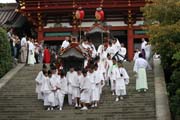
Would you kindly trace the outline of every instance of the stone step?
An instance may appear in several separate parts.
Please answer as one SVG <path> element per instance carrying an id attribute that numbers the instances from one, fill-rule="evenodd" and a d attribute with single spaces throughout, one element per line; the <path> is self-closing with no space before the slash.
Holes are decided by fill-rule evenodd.
<path id="1" fill-rule="evenodd" d="M 0 120 L 51 120 L 57 120 L 61 119 L 66 120 L 156 120 L 155 116 L 155 112 L 154 77 L 153 71 L 147 71 L 147 75 L 148 83 L 149 90 L 145 93 L 138 93 L 135 89 L 136 78 L 134 76 L 134 72 L 132 71 L 133 67 L 133 63 L 125 62 L 124 65 L 127 71 L 130 76 L 130 83 L 127 87 L 127 91 L 128 95 L 121 101 L 115 103 L 115 96 L 111 96 L 110 87 L 105 86 L 103 89 L 103 92 L 99 106 L 97 109 L 90 109 L 87 111 L 80 111 L 79 109 L 75 109 L 71 106 L 67 105 L 67 101 L 65 99 L 65 103 L 63 111 L 57 111 L 59 110 L 51 111 L 45 111 L 43 106 L 43 102 L 37 100 L 37 96 L 35 92 L 35 79 L 38 73 L 41 69 L 43 65 L 35 65 L 34 67 L 26 66 L 21 70 L 8 82 L 6 86 L 2 87 L 4 88 L 0 90 Z"/>

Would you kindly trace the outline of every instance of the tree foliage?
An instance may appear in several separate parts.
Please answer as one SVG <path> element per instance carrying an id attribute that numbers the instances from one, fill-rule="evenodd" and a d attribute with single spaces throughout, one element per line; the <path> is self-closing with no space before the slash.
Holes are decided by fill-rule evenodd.
<path id="1" fill-rule="evenodd" d="M 161 56 L 161 63 L 164 69 L 169 72 L 171 76 L 169 81 L 167 84 L 170 100 L 170 105 L 172 113 L 176 116 L 180 115 L 180 66 L 180 16 L 180 0 L 153 0 L 153 3 L 149 4 L 146 5 L 142 10 L 144 14 L 145 18 L 145 24 L 149 25 L 149 30 L 148 35 L 149 33 L 151 44 L 155 47 L 154 51 L 160 54 Z"/>
<path id="2" fill-rule="evenodd" d="M 8 72 L 10 68 L 11 70 L 12 64 L 12 59 L 10 45 L 9 40 L 8 42 L 6 31 L 4 29 L 0 28 L 0 78 L 7 72 Z"/>

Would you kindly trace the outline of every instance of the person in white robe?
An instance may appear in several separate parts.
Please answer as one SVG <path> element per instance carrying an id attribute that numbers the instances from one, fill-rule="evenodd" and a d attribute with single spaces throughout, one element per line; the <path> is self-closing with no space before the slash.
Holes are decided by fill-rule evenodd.
<path id="1" fill-rule="evenodd" d="M 79 106 L 78 101 L 78 100 L 80 97 L 80 85 L 78 75 L 79 74 L 75 71 L 74 71 L 71 76 L 71 78 L 72 76 L 71 81 L 70 78 L 68 78 L 71 82 L 72 88 L 72 100 L 74 101 L 75 107 L 76 108 Z"/>
<path id="2" fill-rule="evenodd" d="M 46 71 L 45 76 L 44 78 L 43 76 L 43 83 L 41 89 L 42 93 L 43 91 L 44 99 L 44 106 L 47 107 L 47 110 L 53 110 L 55 98 L 54 93 L 52 90 L 53 90 L 51 85 L 50 80 L 52 76 L 52 75 L 51 71 L 48 71 L 48 75 Z"/>
<path id="3" fill-rule="evenodd" d="M 138 57 L 139 59 L 139 54 L 141 53 L 139 49 L 137 47 L 134 54 L 133 61 L 135 61 Z"/>
<path id="4" fill-rule="evenodd" d="M 68 101 L 69 105 L 73 105 L 74 100 L 73 102 L 75 96 L 78 96 L 74 94 L 78 94 L 78 91 L 75 91 L 78 89 L 72 89 L 76 86 L 77 82 L 76 84 L 77 78 L 77 72 L 75 71 L 73 66 L 71 66 L 69 71 L 67 73 L 66 78 L 67 76 L 68 90 Z"/>
<path id="5" fill-rule="evenodd" d="M 151 68 L 147 61 L 143 58 L 142 54 L 139 54 L 139 58 L 136 59 L 133 69 L 134 73 L 135 71 L 137 75 L 136 76 L 136 89 L 139 93 L 141 91 L 139 90 L 144 90 L 145 93 L 148 88 L 147 81 L 146 69 L 151 69 Z"/>
<path id="6" fill-rule="evenodd" d="M 82 70 L 83 76 L 80 81 L 81 81 L 80 84 L 80 94 L 81 92 L 80 96 L 80 100 L 83 106 L 82 106 L 81 110 L 88 110 L 87 105 L 88 104 L 90 103 L 91 89 L 91 83 L 89 77 L 87 75 L 87 70 L 83 70 L 83 72 Z"/>
<path id="7" fill-rule="evenodd" d="M 78 78 L 79 88 L 79 92 L 80 94 L 80 89 L 81 81 L 83 76 L 82 71 L 83 70 L 79 69 L 77 70 Z M 74 106 L 77 107 L 81 108 L 80 100 L 80 96 L 78 96 L 77 99 L 77 105 Z"/>
<path id="8" fill-rule="evenodd" d="M 35 47 L 33 43 L 33 40 L 31 39 L 28 44 L 29 46 L 28 51 L 29 49 L 28 60 L 28 64 L 30 65 L 34 65 L 35 61 L 36 63 L 34 52 L 35 51 Z"/>
<path id="9" fill-rule="evenodd" d="M 43 94 L 41 91 L 41 89 L 43 82 L 44 73 L 47 72 L 47 66 L 45 65 L 43 65 L 42 71 L 40 71 L 35 79 L 36 83 L 36 92 L 38 96 L 37 99 L 39 100 L 43 100 L 44 99 Z"/>
<path id="10" fill-rule="evenodd" d="M 94 58 L 97 56 L 97 52 L 95 47 L 93 43 L 92 44 L 92 40 L 89 40 L 89 44 L 91 53 L 91 57 Z"/>
<path id="11" fill-rule="evenodd" d="M 110 80 L 109 82 L 110 79 L 108 75 L 108 70 L 109 72 L 110 68 L 113 64 L 111 57 L 111 55 L 109 54 L 107 54 L 106 66 L 105 67 L 106 71 L 105 76 L 105 82 L 107 83 L 105 83 L 108 87 L 110 84 Z"/>
<path id="12" fill-rule="evenodd" d="M 147 42 L 143 37 L 142 39 L 141 48 L 141 52 L 143 56 L 144 60 L 146 56 L 145 50 L 145 47 L 147 43 Z"/>
<path id="13" fill-rule="evenodd" d="M 65 37 L 65 39 L 62 44 L 61 47 L 61 51 L 62 51 L 68 47 L 69 47 L 70 43 L 69 44 L 70 37 Z"/>
<path id="14" fill-rule="evenodd" d="M 123 61 L 124 59 L 125 61 L 125 57 L 127 53 L 127 51 L 124 45 L 124 42 L 123 44 L 122 42 L 121 47 L 119 51 L 119 60 Z"/>
<path id="15" fill-rule="evenodd" d="M 112 46 L 112 42 L 109 41 L 108 47 L 106 51 L 107 51 L 107 54 L 110 54 L 111 58 L 115 55 L 115 52 Z"/>
<path id="16" fill-rule="evenodd" d="M 149 61 L 151 53 L 151 44 L 147 43 L 144 49 L 145 51 L 145 57 L 147 61 Z"/>
<path id="17" fill-rule="evenodd" d="M 116 38 L 115 37 L 112 41 L 112 47 L 114 51 L 114 55 L 115 54 L 121 49 L 121 44 L 120 44 L 118 39 Z"/>
<path id="18" fill-rule="evenodd" d="M 95 86 L 93 90 L 92 91 L 92 107 L 98 107 L 99 102 L 101 93 L 102 93 L 102 89 L 103 81 L 104 81 L 102 75 L 102 73 L 101 75 L 99 69 L 98 71 L 98 66 L 96 63 L 94 66 L 94 80 Z"/>
<path id="19" fill-rule="evenodd" d="M 123 66 L 121 62 L 119 60 L 118 64 L 118 68 L 116 70 L 117 73 L 115 74 L 117 74 L 115 82 L 116 85 L 115 90 L 116 96 L 116 100 L 114 101 L 119 101 L 119 96 L 122 101 L 123 97 L 124 96 L 128 93 L 126 93 L 126 85 L 129 84 L 129 77 L 126 70 Z"/>
<path id="20" fill-rule="evenodd" d="M 64 101 L 64 97 L 67 92 L 67 81 L 65 75 L 66 74 L 62 71 L 60 75 L 59 77 L 59 75 L 55 75 L 56 78 L 51 82 L 54 90 L 55 90 L 55 98 L 57 103 L 56 104 L 59 108 L 60 112 L 62 110 Z"/>
<path id="21" fill-rule="evenodd" d="M 115 82 L 114 81 L 116 80 L 117 72 L 116 71 L 117 67 L 117 63 L 115 58 L 112 58 L 113 63 L 112 66 L 110 66 L 108 73 L 108 77 L 110 78 L 110 82 L 111 86 L 112 95 L 115 95 Z"/>

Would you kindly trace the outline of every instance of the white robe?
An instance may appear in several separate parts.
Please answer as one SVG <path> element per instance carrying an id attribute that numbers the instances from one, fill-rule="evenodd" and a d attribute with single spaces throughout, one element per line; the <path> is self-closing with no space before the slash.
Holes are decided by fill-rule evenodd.
<path id="1" fill-rule="evenodd" d="M 29 49 L 28 60 L 28 64 L 34 65 L 35 61 L 36 63 L 34 54 L 35 48 L 35 47 L 33 43 L 31 42 L 29 42 Z"/>
<path id="2" fill-rule="evenodd" d="M 91 98 L 90 100 L 91 94 L 91 84 L 90 80 L 88 76 L 85 77 L 83 76 L 80 81 L 81 81 L 80 84 L 81 93 L 80 97 L 80 101 L 86 103 L 90 103 Z"/>
<path id="3" fill-rule="evenodd" d="M 144 49 L 145 49 L 145 47 L 147 43 L 148 42 L 144 41 L 141 43 L 141 50 Z"/>
<path id="4" fill-rule="evenodd" d="M 100 99 L 100 95 L 102 90 L 100 89 L 102 89 L 101 82 L 103 78 L 102 77 L 100 74 L 100 71 L 96 70 L 97 71 L 94 71 L 93 75 L 94 73 L 94 82 L 93 80 L 94 83 L 92 84 L 95 84 L 95 88 L 93 89 L 92 90 L 92 95 L 91 98 L 92 96 L 92 101 L 99 101 Z"/>
<path id="5" fill-rule="evenodd" d="M 79 77 L 76 71 L 76 74 L 73 75 L 72 86 L 72 98 L 74 99 L 75 98 L 79 98 L 80 96 L 80 84 Z"/>
<path id="6" fill-rule="evenodd" d="M 111 60 L 107 59 L 106 61 L 107 63 L 105 67 L 106 71 L 105 76 L 105 80 L 109 80 L 108 72 L 110 68 L 113 64 L 112 60 L 110 59 Z"/>
<path id="7" fill-rule="evenodd" d="M 37 76 L 35 80 L 36 82 L 36 92 L 38 95 L 38 99 L 39 99 L 43 100 L 43 96 L 41 90 L 41 89 L 43 82 L 43 77 L 45 77 L 43 73 L 43 71 L 40 71 Z"/>
<path id="8" fill-rule="evenodd" d="M 62 50 L 63 49 L 67 48 L 70 44 L 69 41 L 65 40 L 64 40 L 61 46 Z"/>
<path id="9" fill-rule="evenodd" d="M 146 71 L 147 67 L 149 69 L 151 69 L 150 65 L 148 63 L 145 59 L 141 58 L 137 58 L 139 59 L 136 59 L 133 69 L 133 72 L 134 70 L 137 74 L 136 83 L 136 90 L 144 89 L 148 89 L 147 80 Z"/>
<path id="10" fill-rule="evenodd" d="M 139 54 L 142 52 L 138 51 L 136 52 L 135 53 L 133 59 L 134 62 L 138 57 L 139 59 Z"/>
<path id="11" fill-rule="evenodd" d="M 147 61 L 149 60 L 151 52 L 151 45 L 146 45 L 144 49 L 145 51 L 145 56 L 147 57 L 145 57 Z"/>
<path id="12" fill-rule="evenodd" d="M 48 77 L 44 77 L 43 82 L 41 89 L 41 92 L 43 92 L 44 98 L 44 106 L 54 106 L 55 96 L 54 97 L 54 92 L 52 91 L 52 87 L 50 83 L 50 78 Z"/>
<path id="13" fill-rule="evenodd" d="M 67 92 L 67 82 L 66 77 L 61 78 L 60 76 L 57 76 L 56 82 L 53 82 L 56 84 L 54 84 L 57 89 L 55 93 L 56 101 L 57 103 L 56 104 L 60 106 L 62 109 L 64 101 L 64 97 Z"/>
<path id="14" fill-rule="evenodd" d="M 112 65 L 109 69 L 108 74 L 109 79 L 110 77 L 111 89 L 111 90 L 115 90 L 115 83 L 112 81 L 116 80 L 117 76 L 116 78 L 117 74 L 117 70 L 115 69 L 117 69 L 117 65 Z"/>
<path id="15" fill-rule="evenodd" d="M 112 44 L 112 47 L 114 51 L 114 54 L 120 50 L 121 48 L 121 46 L 118 40 L 115 44 Z"/>
<path id="16" fill-rule="evenodd" d="M 120 52 L 119 50 L 119 54 L 122 56 L 119 56 L 119 58 L 122 62 L 123 61 L 126 55 L 127 51 L 125 47 L 121 47 Z"/>
<path id="17" fill-rule="evenodd" d="M 130 83 L 129 82 L 129 77 L 125 69 L 125 68 L 122 67 L 120 68 L 115 69 L 117 70 L 117 72 L 116 70 L 117 74 L 116 82 L 115 85 L 116 83 L 115 92 L 117 96 L 123 95 L 126 95 L 126 84 Z"/>

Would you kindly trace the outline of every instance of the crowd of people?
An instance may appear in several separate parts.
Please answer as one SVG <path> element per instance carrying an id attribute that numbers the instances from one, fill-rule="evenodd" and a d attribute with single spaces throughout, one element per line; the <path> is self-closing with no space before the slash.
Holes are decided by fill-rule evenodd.
<path id="1" fill-rule="evenodd" d="M 44 63 L 43 68 L 39 73 L 35 80 L 36 82 L 36 91 L 39 100 L 44 100 L 44 105 L 47 110 L 52 110 L 57 109 L 62 110 L 63 108 L 65 95 L 68 97 L 68 104 L 76 108 L 80 108 L 80 110 L 87 110 L 90 108 L 97 108 L 99 105 L 99 101 L 100 101 L 103 88 L 105 85 L 110 86 L 111 90 L 113 96 L 116 96 L 115 101 L 123 100 L 126 94 L 127 96 L 126 87 L 129 83 L 129 77 L 128 73 L 122 64 L 125 59 L 126 53 L 126 49 L 122 43 L 121 45 L 117 39 L 114 39 L 107 43 L 100 44 L 97 50 L 91 41 L 86 40 L 82 41 L 81 46 L 85 52 L 86 56 L 86 59 L 84 63 L 84 68 L 77 68 L 76 70 L 74 66 L 70 66 L 69 70 L 66 74 L 62 67 L 60 73 L 56 65 L 51 64 L 49 69 Z M 139 92 L 144 91 L 145 93 L 148 89 L 147 80 L 146 69 L 151 69 L 151 68 L 146 58 L 147 53 L 141 45 L 141 52 L 137 51 L 135 54 L 134 59 L 135 62 L 133 70 L 136 74 L 136 90 Z M 68 48 L 73 41 L 69 42 L 69 37 L 66 37 L 66 40 L 62 44 L 61 49 L 61 53 Z M 143 45 L 144 40 L 143 38 L 142 43 Z"/>

